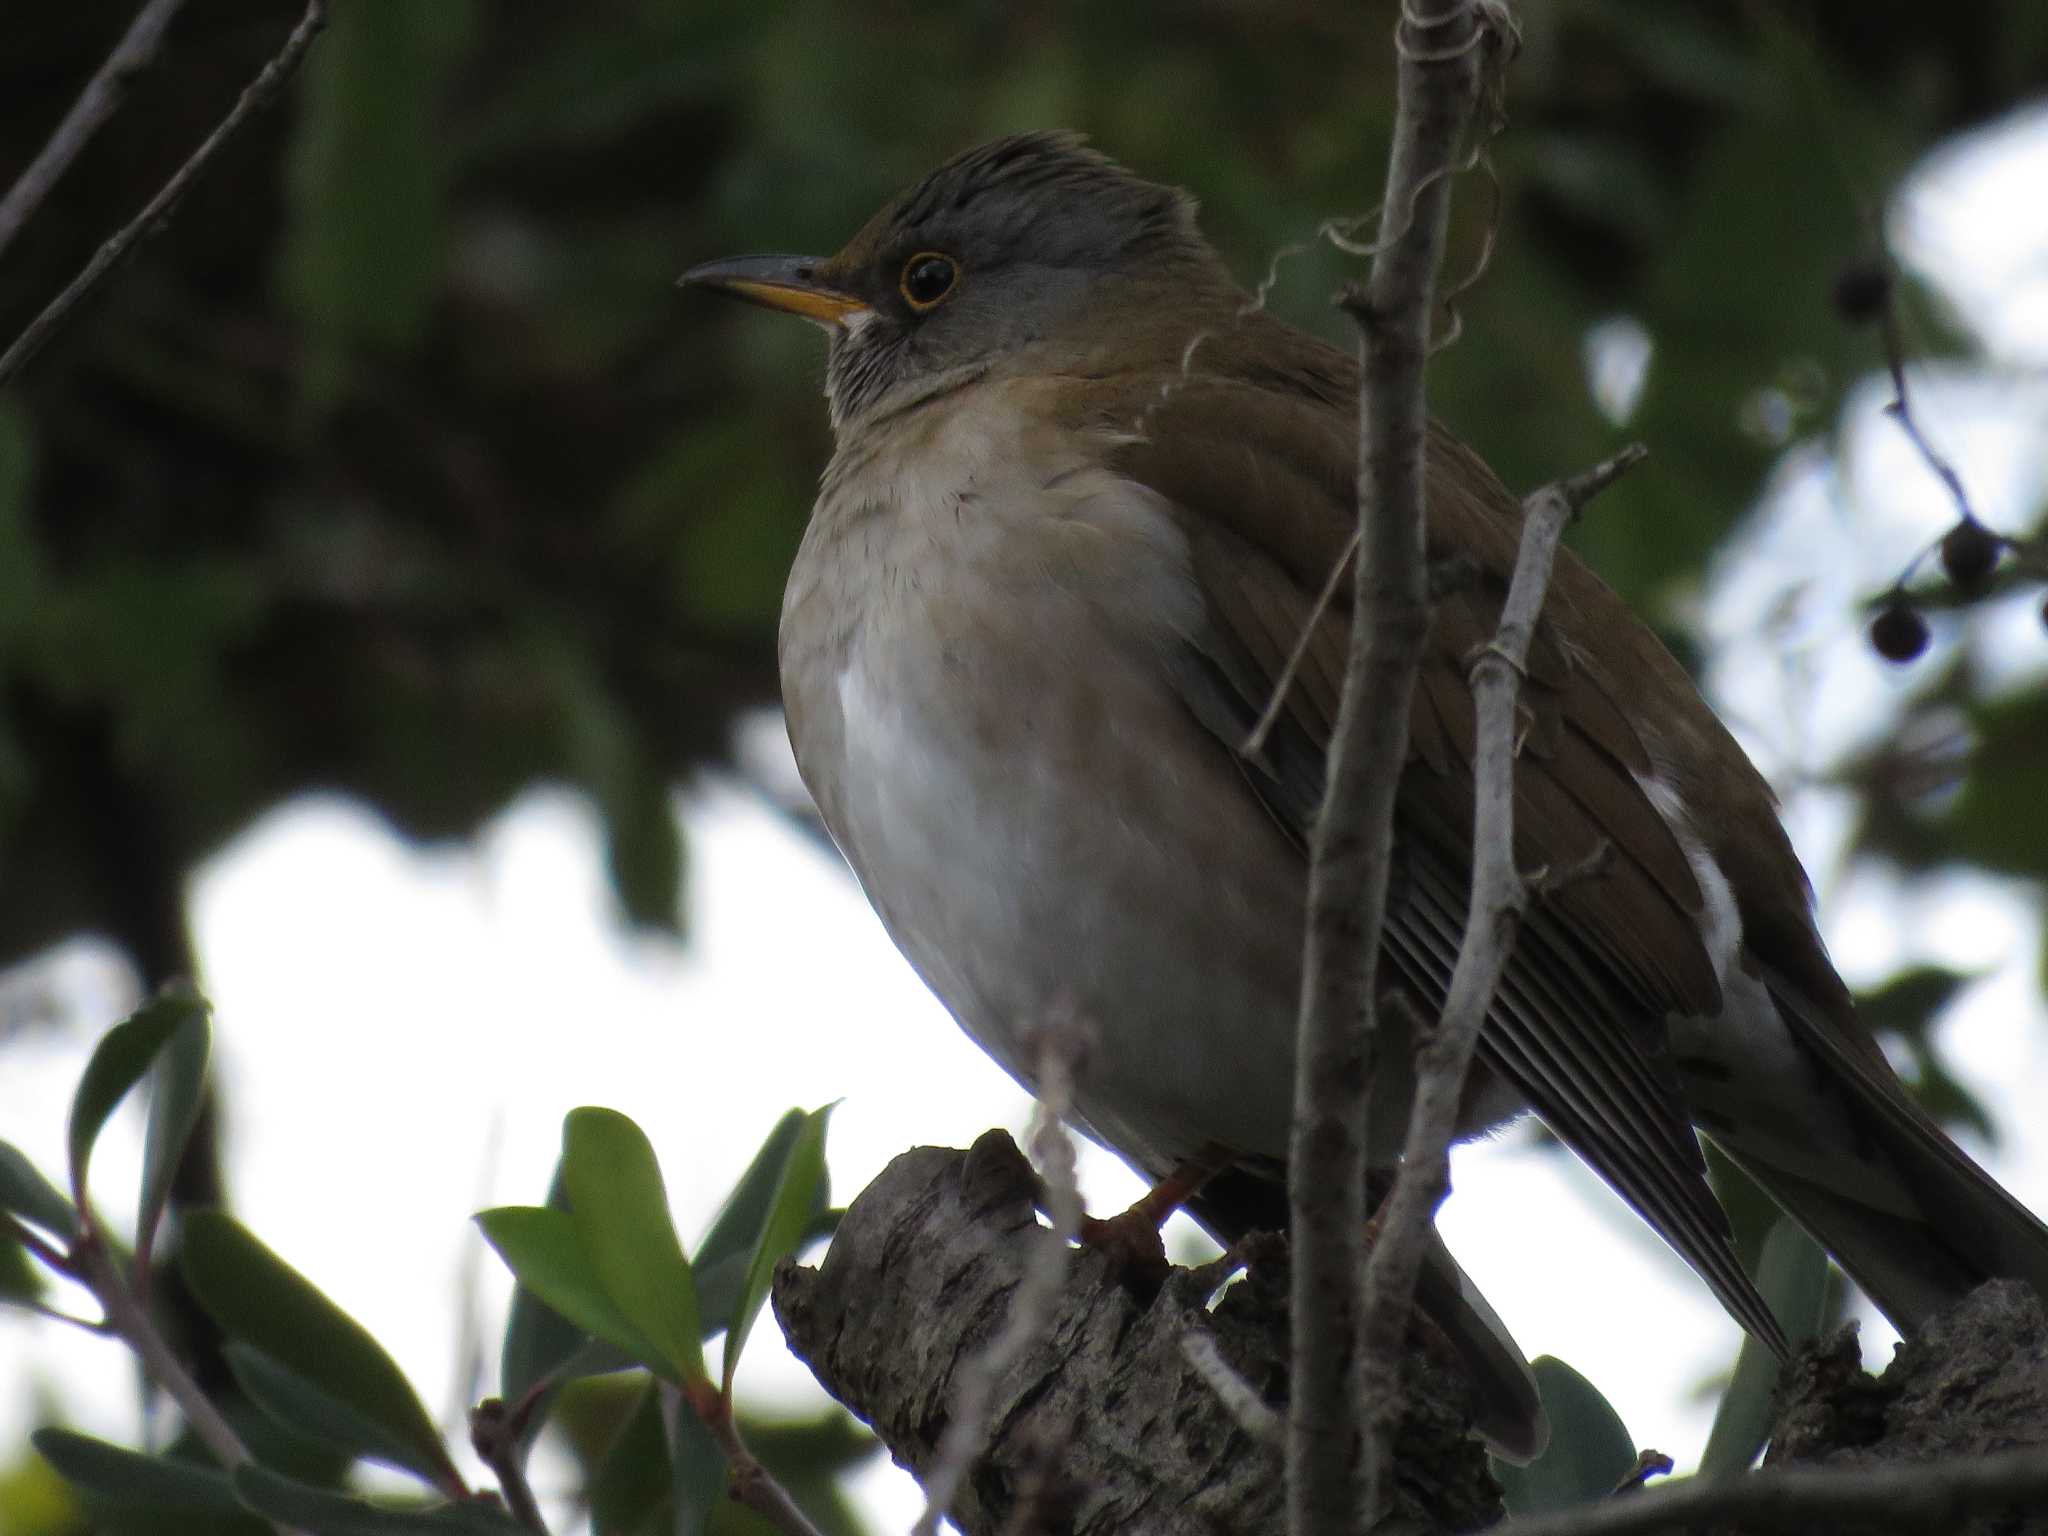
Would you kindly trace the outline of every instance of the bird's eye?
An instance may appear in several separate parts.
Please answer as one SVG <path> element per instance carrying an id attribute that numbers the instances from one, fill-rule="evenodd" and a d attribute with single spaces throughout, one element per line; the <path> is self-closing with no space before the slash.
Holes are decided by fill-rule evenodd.
<path id="1" fill-rule="evenodd" d="M 901 293 L 913 309 L 921 311 L 930 309 L 946 297 L 957 283 L 959 272 L 957 263 L 947 255 L 931 252 L 921 252 L 909 258 L 902 271 L 899 283 Z"/>

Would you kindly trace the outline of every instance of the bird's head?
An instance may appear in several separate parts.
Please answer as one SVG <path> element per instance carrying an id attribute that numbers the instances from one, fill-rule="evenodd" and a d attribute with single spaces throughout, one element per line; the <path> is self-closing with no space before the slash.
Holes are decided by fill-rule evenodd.
<path id="1" fill-rule="evenodd" d="M 962 154 L 889 202 L 832 257 L 749 256 L 697 265 L 679 280 L 812 319 L 831 333 L 826 392 L 839 431 L 901 411 L 1007 367 L 1043 372 L 1142 365 L 1175 353 L 1218 297 L 1235 292 L 1218 258 L 1195 229 L 1193 200 L 1177 189 L 1141 180 L 1070 133 L 1042 132 L 1004 138 Z"/>

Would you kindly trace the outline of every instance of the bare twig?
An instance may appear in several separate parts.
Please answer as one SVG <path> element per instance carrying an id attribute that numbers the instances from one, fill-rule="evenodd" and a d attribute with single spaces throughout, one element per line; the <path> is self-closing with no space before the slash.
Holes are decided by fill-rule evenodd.
<path id="1" fill-rule="evenodd" d="M 1651 1533 L 1688 1531 L 1739 1520 L 1745 1529 L 1772 1529 L 1802 1533 L 1865 1521 L 1889 1531 L 1955 1531 L 1970 1514 L 2048 1500 L 2048 1453 L 2038 1446 L 1975 1457 L 1930 1463 L 1845 1467 L 1786 1467 L 1719 1479 L 1692 1478 L 1630 1493 L 1627 1497 L 1524 1519 L 1511 1519 L 1494 1528 L 1498 1536 L 1647 1536 Z"/>
<path id="2" fill-rule="evenodd" d="M 1449 1189 L 1448 1155 L 1471 1058 L 1532 891 L 1514 858 L 1514 781 L 1520 684 L 1561 535 L 1586 502 L 1646 455 L 1633 444 L 1592 469 L 1543 488 L 1525 499 L 1523 529 L 1516 565 L 1493 639 L 1477 652 L 1470 669 L 1476 719 L 1472 880 L 1464 934 L 1440 1018 L 1422 1037 L 1416 1063 L 1416 1089 L 1394 1187 L 1377 1219 L 1379 1230 L 1366 1271 L 1366 1298 L 1362 1350 L 1368 1390 L 1389 1398 L 1398 1391 L 1398 1372 L 1411 1302 L 1435 1211 Z"/>
<path id="3" fill-rule="evenodd" d="M 10 1212 L 0 1212 L 0 1237 L 15 1243 L 56 1272 L 67 1275 L 75 1275 L 76 1271 L 67 1255 L 25 1223 L 17 1220 Z"/>
<path id="4" fill-rule="evenodd" d="M 1613 1492 L 1617 1494 L 1633 1492 L 1647 1485 L 1653 1477 L 1667 1477 L 1673 1470 L 1674 1462 L 1670 1456 L 1654 1449 L 1647 1448 L 1639 1451 L 1637 1462 L 1617 1484 Z"/>
<path id="5" fill-rule="evenodd" d="M 104 243 L 74 280 L 35 317 L 0 358 L 0 386 L 17 374 L 40 350 L 77 308 L 142 242 L 164 226 L 188 190 L 212 160 L 256 112 L 273 100 L 302 58 L 326 20 L 326 0 L 307 0 L 305 11 L 279 52 L 266 64 L 223 119 L 134 219 Z"/>
<path id="6" fill-rule="evenodd" d="M 779 1482 L 765 1469 L 742 1439 L 728 1398 L 707 1385 L 701 1393 L 689 1392 L 665 1381 L 657 1383 L 658 1400 L 667 1432 L 673 1440 L 678 1414 L 694 1413 L 708 1429 L 724 1455 L 733 1497 L 747 1506 L 785 1536 L 823 1536 Z"/>
<path id="7" fill-rule="evenodd" d="M 1182 1351 L 1189 1364 L 1216 1395 L 1220 1403 L 1242 1429 L 1259 1443 L 1276 1447 L 1284 1443 L 1284 1424 L 1281 1416 L 1262 1399 L 1256 1390 L 1223 1359 L 1213 1336 L 1205 1332 L 1191 1331 L 1182 1338 Z"/>
<path id="8" fill-rule="evenodd" d="M 504 1400 L 494 1397 L 481 1400 L 468 1414 L 469 1433 L 472 1446 L 494 1476 L 511 1516 L 528 1529 L 545 1536 L 548 1528 L 523 1471 L 519 1425 Z"/>
<path id="9" fill-rule="evenodd" d="M 1253 757 L 1263 750 L 1266 740 L 1278 718 L 1323 617 L 1334 600 L 1344 575 L 1359 545 L 1360 533 L 1354 530 L 1332 567 L 1275 681 L 1267 704 L 1253 728 L 1238 748 L 1242 756 Z"/>
<path id="10" fill-rule="evenodd" d="M 38 153 L 0 201 L 0 255 L 7 248 L 89 140 L 119 106 L 129 80 L 145 68 L 156 54 L 162 35 L 184 0 L 148 0 Z"/>
<path id="11" fill-rule="evenodd" d="M 250 1453 L 228 1423 L 180 1363 L 135 1296 L 103 1239 L 88 1226 L 72 1246 L 71 1257 L 75 1272 L 83 1279 L 105 1312 L 107 1323 L 138 1357 L 147 1375 L 173 1399 L 193 1432 L 223 1467 L 231 1470 L 251 1460 Z M 90 1220 L 81 1209 L 81 1222 Z"/>
<path id="12" fill-rule="evenodd" d="M 1924 461 L 1946 488 L 1963 522 L 1977 521 L 1959 473 L 1947 459 L 1935 449 L 1920 427 L 1912 409 L 1904 366 L 1904 351 L 1895 299 L 1888 293 L 1882 316 L 1881 329 L 1886 366 L 1893 389 L 1893 399 L 1884 406 L 1885 413 L 1895 420 Z"/>
<path id="13" fill-rule="evenodd" d="M 1423 533 L 1424 367 L 1433 283 L 1443 252 L 1452 167 L 1476 91 L 1483 26 L 1467 0 L 1406 0 L 1397 33 L 1398 101 L 1379 242 L 1368 285 L 1344 300 L 1361 331 L 1359 498 L 1360 544 L 1349 654 L 1329 756 L 1325 799 L 1314 830 L 1289 1166 L 1293 1339 L 1287 1446 L 1289 1530 L 1296 1536 L 1357 1531 L 1377 1506 L 1376 1469 L 1385 1464 L 1387 1432 L 1376 1414 L 1366 1415 L 1360 1352 L 1368 1111 L 1379 945 L 1390 866 L 1394 794 L 1406 753 L 1411 700 L 1429 624 Z"/>
<path id="14" fill-rule="evenodd" d="M 1071 1104 L 1072 1082 L 1083 1047 L 1079 1029 L 1073 1020 L 1055 1020 L 1041 1031 L 1038 1043 L 1038 1090 L 1028 1145 L 1043 1182 L 1051 1230 L 1044 1233 L 1012 1299 L 1004 1328 L 959 1376 L 954 1406 L 931 1473 L 924 1480 L 927 1505 L 912 1530 L 912 1536 L 933 1536 L 986 1442 L 996 1389 L 1004 1373 L 1043 1335 L 1051 1321 L 1069 1265 L 1069 1246 L 1080 1229 L 1082 1214 L 1073 1145 L 1064 1123 Z"/>

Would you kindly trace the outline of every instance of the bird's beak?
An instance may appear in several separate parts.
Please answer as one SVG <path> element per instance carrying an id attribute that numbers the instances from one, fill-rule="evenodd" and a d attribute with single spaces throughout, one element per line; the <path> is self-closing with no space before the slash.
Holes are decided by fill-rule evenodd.
<path id="1" fill-rule="evenodd" d="M 852 317 L 869 313 L 868 303 L 819 279 L 817 273 L 824 263 L 813 257 L 772 255 L 737 257 L 705 263 L 691 268 L 678 279 L 678 286 L 707 288 L 762 306 L 799 315 L 827 327 L 845 326 Z"/>

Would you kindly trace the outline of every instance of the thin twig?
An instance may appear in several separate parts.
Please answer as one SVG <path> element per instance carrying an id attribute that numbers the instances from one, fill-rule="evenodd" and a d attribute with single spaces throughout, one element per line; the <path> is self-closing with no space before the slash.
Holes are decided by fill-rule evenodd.
<path id="1" fill-rule="evenodd" d="M 1624 1497 L 1535 1517 L 1511 1519 L 1493 1528 L 1496 1536 L 1647 1536 L 1651 1533 L 1687 1531 L 1739 1521 L 1745 1529 L 1763 1528 L 1803 1533 L 1866 1521 L 1887 1531 L 1955 1531 L 1969 1515 L 2005 1507 L 2034 1506 L 2048 1497 L 2048 1450 L 2030 1447 L 1963 1459 L 1904 1465 L 1771 1468 L 1733 1478 L 1691 1478 L 1629 1493 Z"/>
<path id="2" fill-rule="evenodd" d="M 781 1484 L 771 1475 L 742 1440 L 729 1398 L 708 1388 L 698 1397 L 664 1382 L 657 1384 L 662 1411 L 673 1435 L 673 1415 L 695 1411 L 724 1453 L 733 1496 L 786 1536 L 823 1536 Z"/>
<path id="3" fill-rule="evenodd" d="M 1284 1443 L 1284 1422 L 1279 1414 L 1263 1400 L 1255 1388 L 1224 1360 L 1213 1336 L 1207 1332 L 1189 1331 L 1181 1341 L 1182 1351 L 1189 1364 L 1215 1394 L 1224 1408 L 1245 1432 L 1261 1444 L 1278 1447 Z"/>
<path id="4" fill-rule="evenodd" d="M 493 1475 L 504 1498 L 508 1512 L 527 1529 L 547 1536 L 547 1525 L 526 1477 L 522 1463 L 519 1428 L 511 1411 L 502 1399 L 494 1397 L 479 1402 L 467 1413 L 470 1443 Z"/>
<path id="5" fill-rule="evenodd" d="M 177 205 L 208 164 L 256 112 L 274 99 L 326 22 L 326 0 L 307 0 L 305 12 L 282 47 L 243 91 L 232 109 L 135 218 L 104 243 L 74 280 L 35 317 L 0 358 L 0 386 L 17 374 L 40 350 L 78 307 L 140 243 L 164 227 Z"/>
<path id="6" fill-rule="evenodd" d="M 95 72 L 40 151 L 0 201 L 0 255 L 7 248 L 86 144 L 119 107 L 129 80 L 146 68 L 156 53 L 163 34 L 184 0 L 148 0 L 99 69 Z"/>
<path id="7" fill-rule="evenodd" d="M 1407 0 L 1397 34 L 1398 100 L 1377 254 L 1366 289 L 1345 299 L 1361 331 L 1359 499 L 1360 549 L 1345 677 L 1329 751 L 1325 797 L 1313 834 L 1288 1183 L 1293 1246 L 1291 1386 L 1287 1431 L 1288 1527 L 1293 1536 L 1351 1533 L 1370 1525 L 1389 1433 L 1376 1414 L 1366 1415 L 1360 1351 L 1370 1076 L 1380 939 L 1391 861 L 1394 794 L 1406 756 L 1411 701 L 1429 622 L 1423 531 L 1424 367 L 1433 284 L 1445 241 L 1451 168 L 1475 97 L 1482 25 L 1467 0 Z"/>
<path id="8" fill-rule="evenodd" d="M 1935 449 L 1920 427 L 1911 406 L 1905 369 L 1903 344 L 1894 293 L 1888 291 L 1881 319 L 1881 333 L 1887 369 L 1893 389 L 1893 398 L 1883 410 L 1896 421 L 1929 468 L 1944 485 L 1955 505 L 1960 519 L 1965 522 L 1978 521 L 1959 473 L 1947 459 Z"/>
<path id="9" fill-rule="evenodd" d="M 174 1400 L 192 1431 L 223 1467 L 230 1470 L 252 1460 L 240 1438 L 183 1367 L 137 1299 L 103 1239 L 88 1225 L 71 1249 L 76 1270 L 103 1309 L 109 1326 L 137 1355 L 147 1375 Z M 86 1212 L 81 1209 L 81 1223 L 90 1222 Z"/>
<path id="10" fill-rule="evenodd" d="M 1069 1247 L 1079 1230 L 1082 1215 L 1073 1144 L 1064 1124 L 1083 1044 L 1075 1020 L 1055 1020 L 1041 1031 L 1038 1047 L 1038 1092 L 1028 1144 L 1044 1185 L 1051 1230 L 1042 1233 L 1014 1293 L 1003 1329 L 973 1361 L 963 1368 L 955 1390 L 955 1403 L 932 1470 L 924 1481 L 927 1502 L 911 1536 L 933 1536 L 986 1443 L 997 1386 L 1005 1372 L 1043 1335 L 1050 1324 L 1068 1269 Z"/>
<path id="11" fill-rule="evenodd" d="M 1238 750 L 1246 758 L 1254 757 L 1263 750 L 1266 740 L 1278 718 L 1323 617 L 1333 601 L 1360 541 L 1359 531 L 1354 529 L 1331 569 L 1273 685 L 1267 705 Z"/>
<path id="12" fill-rule="evenodd" d="M 90 1334 L 103 1337 L 118 1337 L 113 1328 L 103 1319 L 94 1319 L 78 1315 L 33 1299 L 10 1299 L 8 1304 L 57 1323 L 68 1325 Z"/>
<path id="13" fill-rule="evenodd" d="M 0 1212 L 0 1237 L 17 1244 L 50 1268 L 61 1274 L 76 1277 L 76 1271 L 69 1257 L 28 1225 L 7 1212 Z"/>
<path id="14" fill-rule="evenodd" d="M 1592 469 L 1542 488 L 1525 499 L 1522 535 L 1511 584 L 1492 640 L 1477 652 L 1469 673 L 1476 720 L 1472 878 L 1464 933 L 1439 1021 L 1424 1033 L 1416 1062 L 1416 1088 L 1394 1186 L 1377 1218 L 1379 1230 L 1366 1271 L 1365 1366 L 1368 1382 L 1395 1391 L 1409 1311 L 1433 1216 L 1449 1189 L 1448 1154 L 1473 1053 L 1533 889 L 1514 857 L 1514 780 L 1520 687 L 1561 535 L 1586 502 L 1646 455 L 1641 445 L 1631 445 Z"/>

